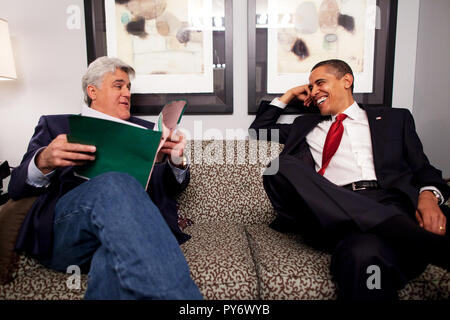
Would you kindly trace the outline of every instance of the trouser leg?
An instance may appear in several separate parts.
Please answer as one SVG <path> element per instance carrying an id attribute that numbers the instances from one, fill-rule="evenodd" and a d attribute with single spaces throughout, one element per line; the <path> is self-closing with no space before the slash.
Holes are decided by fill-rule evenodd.
<path id="1" fill-rule="evenodd" d="M 290 182 L 286 178 L 280 174 L 263 176 L 263 182 L 264 188 L 277 214 L 276 218 L 269 226 L 279 232 L 292 232 L 301 234 L 307 244 L 321 250 L 329 251 L 333 249 L 341 235 L 348 231 L 356 231 L 358 227 L 351 221 L 347 220 L 338 224 L 339 228 L 330 229 L 326 230 L 319 221 L 316 216 L 306 204 Z"/>
<path id="2" fill-rule="evenodd" d="M 120 173 L 108 173 L 89 180 L 71 191 L 59 200 L 55 209 L 53 255 L 50 267 L 62 271 L 72 264 L 85 265 L 91 262 L 86 298 L 105 299 L 200 299 L 201 294 L 191 278 L 188 267 L 178 243 L 158 210 L 140 184 L 131 176 Z"/>
<path id="3" fill-rule="evenodd" d="M 84 298 L 88 300 L 109 300 L 128 299 L 132 299 L 132 292 L 128 292 L 124 293 L 124 291 L 129 291 L 120 285 L 120 279 L 115 267 L 116 264 L 113 259 L 111 252 L 108 251 L 107 247 L 100 245 L 91 259 L 87 291 Z"/>
<path id="4" fill-rule="evenodd" d="M 398 298 L 397 291 L 405 286 L 408 280 L 408 276 L 404 271 L 405 266 L 401 266 L 402 263 L 398 255 L 391 247 L 378 237 L 372 234 L 352 233 L 338 243 L 332 257 L 330 270 L 337 284 L 337 292 L 339 300 L 395 300 Z"/>
<path id="5" fill-rule="evenodd" d="M 409 257 L 411 261 L 415 261 L 421 263 L 431 263 L 450 271 L 450 237 L 447 235 L 438 235 L 421 228 L 418 224 L 408 217 L 404 216 L 395 216 L 381 223 L 368 231 L 377 235 L 392 246 L 395 250 Z"/>

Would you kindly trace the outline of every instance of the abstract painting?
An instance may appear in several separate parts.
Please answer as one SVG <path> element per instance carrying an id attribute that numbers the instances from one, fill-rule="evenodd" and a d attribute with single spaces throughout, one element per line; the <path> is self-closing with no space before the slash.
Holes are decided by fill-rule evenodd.
<path id="1" fill-rule="evenodd" d="M 266 8 L 268 33 L 267 88 L 267 93 L 281 93 L 293 87 L 309 82 L 308 77 L 313 66 L 320 61 L 330 59 L 341 59 L 347 62 L 352 68 L 355 75 L 355 92 L 373 92 L 373 66 L 375 47 L 376 7 L 376 0 L 268 0 Z"/>
<path id="2" fill-rule="evenodd" d="M 131 65 L 136 71 L 136 77 L 133 82 L 132 93 L 209 93 L 214 91 L 213 84 L 213 25 L 212 0 L 105 0 L 106 35 L 108 56 L 117 57 Z"/>

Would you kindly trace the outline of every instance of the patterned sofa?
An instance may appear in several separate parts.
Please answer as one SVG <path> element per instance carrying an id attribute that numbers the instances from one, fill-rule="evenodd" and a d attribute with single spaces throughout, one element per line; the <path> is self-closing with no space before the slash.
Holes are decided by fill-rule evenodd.
<path id="1" fill-rule="evenodd" d="M 268 224 L 275 217 L 275 213 L 263 189 L 261 172 L 269 160 L 276 157 L 282 146 L 274 143 L 258 143 L 254 141 L 219 141 L 197 141 L 189 146 L 191 165 L 191 182 L 188 188 L 179 198 L 181 215 L 192 220 L 194 224 L 185 229 L 193 238 L 181 246 L 190 267 L 192 276 L 206 299 L 336 299 L 335 287 L 328 270 L 330 255 L 311 248 L 304 244 L 300 236 L 293 234 L 281 234 L 269 228 Z M 81 289 L 69 289 L 66 284 L 69 274 L 55 272 L 47 269 L 31 258 L 20 255 L 12 275 L 12 281 L 0 287 L 0 299 L 82 299 L 86 286 L 86 275 L 82 275 Z M 425 272 L 399 292 L 400 299 L 450 299 L 450 273 L 429 264 Z"/>

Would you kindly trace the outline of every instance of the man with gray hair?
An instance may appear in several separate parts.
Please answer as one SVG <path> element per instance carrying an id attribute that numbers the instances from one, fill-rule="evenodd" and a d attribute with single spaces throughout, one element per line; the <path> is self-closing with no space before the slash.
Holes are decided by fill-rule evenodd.
<path id="1" fill-rule="evenodd" d="M 8 192 L 13 200 L 34 196 L 38 196 L 23 223 L 16 244 L 16 249 L 31 254 L 47 267 L 64 273 L 70 265 L 78 265 L 82 271 L 89 272 L 88 286 L 85 295 L 85 299 L 201 299 L 202 295 L 191 278 L 188 266 L 179 245 L 190 238 L 178 227 L 177 205 L 173 197 L 182 192 L 189 183 L 189 167 L 181 160 L 186 142 L 182 135 L 173 133 L 159 152 L 172 156 L 168 161 L 156 164 L 146 191 L 136 179 L 125 173 L 111 172 L 86 180 L 74 175 L 74 167 L 95 160 L 96 146 L 68 143 L 67 136 L 70 130 L 68 119 L 70 115 L 51 115 L 41 117 L 21 163 L 12 173 Z M 134 76 L 134 69 L 118 59 L 101 57 L 90 64 L 82 82 L 85 99 L 92 112 L 104 114 L 152 129 L 155 124 L 130 116 L 130 76 Z"/>

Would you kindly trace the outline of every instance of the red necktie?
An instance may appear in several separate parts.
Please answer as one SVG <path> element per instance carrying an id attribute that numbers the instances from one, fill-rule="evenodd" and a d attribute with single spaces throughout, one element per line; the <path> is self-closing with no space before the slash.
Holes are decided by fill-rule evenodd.
<path id="1" fill-rule="evenodd" d="M 347 116 L 346 114 L 339 114 L 336 118 L 335 122 L 331 126 L 328 132 L 325 142 L 322 157 L 322 168 L 317 172 L 321 175 L 323 175 L 332 157 L 333 157 L 337 150 L 341 141 L 344 129 L 342 122 Z"/>

